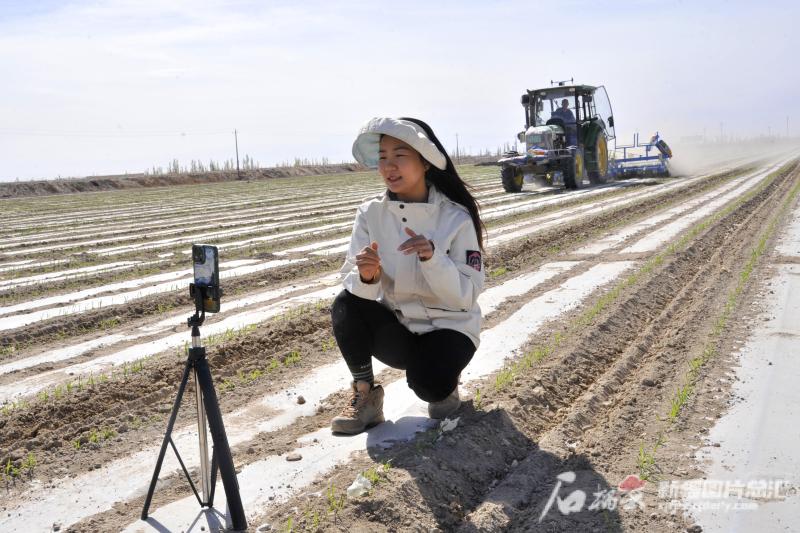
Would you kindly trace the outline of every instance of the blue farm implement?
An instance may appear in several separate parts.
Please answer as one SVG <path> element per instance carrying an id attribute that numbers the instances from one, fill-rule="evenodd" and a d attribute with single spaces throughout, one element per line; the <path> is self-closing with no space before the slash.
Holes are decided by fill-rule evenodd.
<path id="1" fill-rule="evenodd" d="M 617 146 L 613 156 L 609 162 L 609 172 L 614 178 L 638 176 L 669 176 L 669 160 L 672 156 L 672 151 L 665 141 L 657 133 L 651 138 L 649 143 L 639 143 L 639 133 L 636 133 L 632 144 L 625 146 Z"/>

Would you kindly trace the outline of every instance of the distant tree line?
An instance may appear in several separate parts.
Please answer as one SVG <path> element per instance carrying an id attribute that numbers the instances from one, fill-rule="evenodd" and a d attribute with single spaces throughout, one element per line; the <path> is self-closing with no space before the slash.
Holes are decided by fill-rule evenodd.
<path id="1" fill-rule="evenodd" d="M 154 166 L 144 171 L 144 175 L 184 174 L 226 171 L 236 171 L 236 160 L 232 158 L 219 163 L 211 158 L 207 163 L 200 160 L 192 160 L 187 164 L 181 164 L 178 159 L 173 159 L 166 167 Z M 326 166 L 334 164 L 354 164 L 354 161 L 343 161 L 336 163 L 331 161 L 328 157 L 314 158 L 304 158 L 296 157 L 292 160 L 282 161 L 274 166 L 279 168 L 307 166 Z M 450 153 L 451 158 L 456 161 L 461 158 L 482 157 L 499 157 L 514 147 L 510 144 L 506 143 L 494 149 L 484 148 L 475 153 L 465 150 L 460 150 L 458 154 L 454 151 Z M 255 170 L 263 168 L 260 163 L 246 153 L 240 162 L 240 170 Z"/>
<path id="2" fill-rule="evenodd" d="M 178 159 L 174 159 L 167 165 L 166 170 L 160 166 L 154 166 L 144 171 L 144 175 L 184 174 L 213 172 L 224 171 L 236 171 L 236 163 L 235 159 L 229 159 L 220 163 L 212 159 L 205 163 L 201 160 L 191 160 L 188 165 L 181 165 Z M 261 168 L 261 164 L 247 154 L 240 162 L 240 170 L 253 170 Z"/>

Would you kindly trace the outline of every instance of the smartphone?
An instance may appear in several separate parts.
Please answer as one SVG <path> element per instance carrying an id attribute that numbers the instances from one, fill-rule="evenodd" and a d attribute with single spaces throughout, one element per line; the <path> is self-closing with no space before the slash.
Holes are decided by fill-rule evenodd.
<path id="1" fill-rule="evenodd" d="M 218 259 L 218 250 L 216 246 L 206 245 L 192 245 L 192 251 L 195 291 L 202 287 L 206 287 L 205 296 L 203 300 L 204 310 L 212 313 L 219 312 L 220 308 L 219 274 Z"/>

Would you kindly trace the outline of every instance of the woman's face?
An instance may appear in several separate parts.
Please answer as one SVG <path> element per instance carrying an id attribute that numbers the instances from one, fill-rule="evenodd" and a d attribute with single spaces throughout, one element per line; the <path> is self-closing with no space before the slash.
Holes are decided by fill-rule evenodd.
<path id="1" fill-rule="evenodd" d="M 429 165 L 418 152 L 406 143 L 396 138 L 384 134 L 380 141 L 378 169 L 386 185 L 391 192 L 395 193 L 400 200 L 409 201 L 424 201 L 427 197 L 427 187 L 425 183 L 425 173 Z"/>

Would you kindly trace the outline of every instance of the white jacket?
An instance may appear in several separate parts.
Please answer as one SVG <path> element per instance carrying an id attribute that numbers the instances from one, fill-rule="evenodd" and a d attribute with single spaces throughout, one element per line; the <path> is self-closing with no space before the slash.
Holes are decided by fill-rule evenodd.
<path id="1" fill-rule="evenodd" d="M 366 299 L 377 300 L 395 313 L 402 324 L 415 333 L 423 333 L 438 329 L 451 329 L 466 334 L 478 348 L 482 317 L 477 298 L 483 288 L 485 275 L 479 246 L 472 220 L 466 208 L 452 201 L 433 186 L 429 186 L 428 203 L 413 203 L 391 200 L 386 193 L 359 206 L 357 213 L 347 257 L 342 269 L 344 287 L 353 294 Z M 379 283 L 362 283 L 354 256 L 372 242 L 377 242 L 382 271 Z M 396 249 L 410 236 L 404 231 L 406 227 L 434 242 L 434 254 L 428 261 L 420 261 L 416 254 L 405 255 Z"/>

